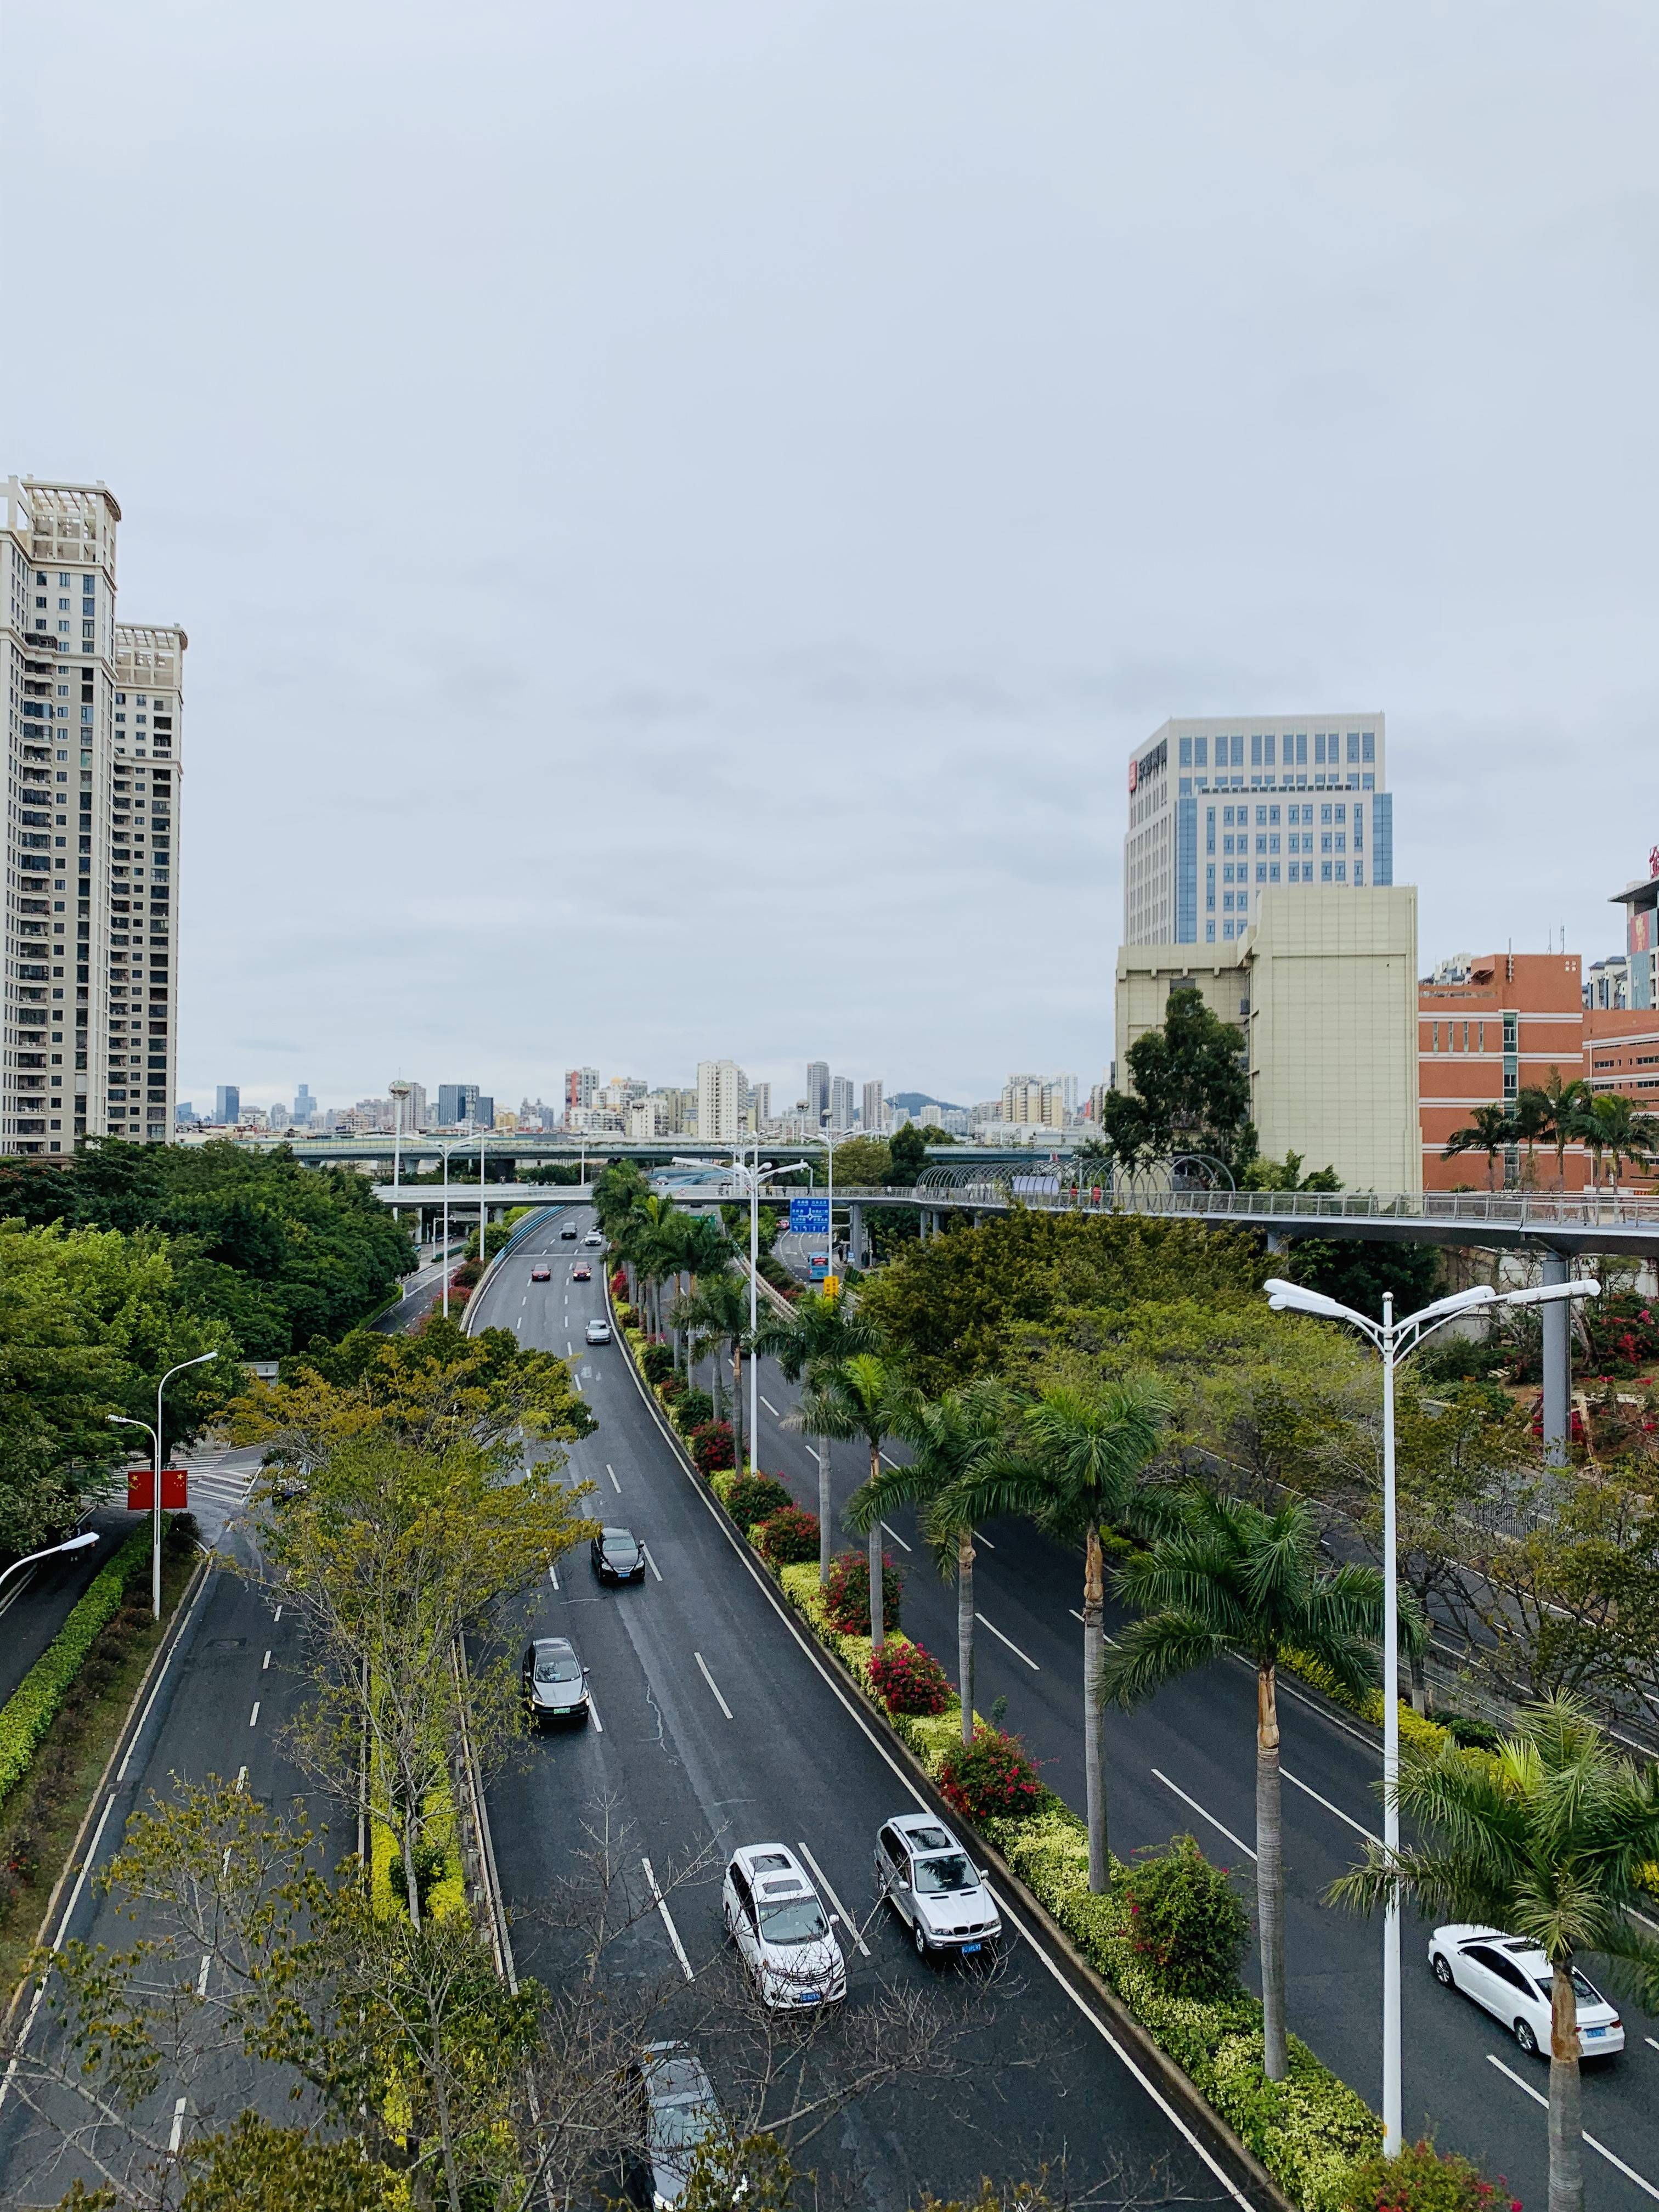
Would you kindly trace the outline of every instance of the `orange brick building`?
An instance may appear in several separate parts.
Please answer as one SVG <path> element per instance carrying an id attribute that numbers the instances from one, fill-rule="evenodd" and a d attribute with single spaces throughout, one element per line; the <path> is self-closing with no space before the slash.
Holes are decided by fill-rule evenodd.
<path id="1" fill-rule="evenodd" d="M 1579 1076 L 1591 1091 L 1624 1092 L 1645 1109 L 1659 1114 L 1659 1010 L 1588 1010 L 1583 1007 L 1579 956 L 1495 954 L 1447 961 L 1419 985 L 1419 1107 L 1425 1190 L 1486 1187 L 1488 1162 L 1480 1151 L 1443 1158 L 1443 1146 L 1455 1131 L 1468 1125 L 1474 1106 L 1509 1103 L 1523 1090 L 1543 1087 L 1555 1068 L 1564 1082 Z M 1554 1143 L 1546 1140 L 1533 1149 L 1516 1146 L 1493 1163 L 1497 1187 L 1556 1189 L 1559 1172 Z M 1566 1191 L 1582 1191 L 1591 1181 L 1591 1157 L 1586 1146 L 1569 1144 L 1562 1164 Z"/>

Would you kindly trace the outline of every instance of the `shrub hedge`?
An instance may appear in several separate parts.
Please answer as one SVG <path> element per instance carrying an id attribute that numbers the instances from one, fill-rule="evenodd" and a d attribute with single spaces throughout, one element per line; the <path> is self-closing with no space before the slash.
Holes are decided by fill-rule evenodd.
<path id="1" fill-rule="evenodd" d="M 734 1445 L 732 1428 L 729 1423 L 710 1421 L 703 1424 L 691 1432 L 689 1441 L 694 1460 L 700 1472 L 706 1477 L 734 1468 Z"/>
<path id="2" fill-rule="evenodd" d="M 945 1712 L 951 1703 L 951 1681 L 938 1660 L 919 1645 L 907 1642 L 887 1646 L 872 1655 L 869 1668 L 871 1680 L 890 1712 L 915 1716 L 934 1716 Z"/>
<path id="3" fill-rule="evenodd" d="M 756 1524 L 793 1504 L 787 1486 L 775 1477 L 760 1474 L 744 1474 L 732 1484 L 724 1501 L 732 1518 L 748 1534 Z"/>
<path id="4" fill-rule="evenodd" d="M 148 1523 L 135 1530 L 102 1570 L 70 1613 L 62 1628 L 0 1711 L 0 1803 L 27 1771 L 35 1753 L 100 1634 L 120 1607 L 127 1581 L 148 1565 L 152 1535 Z"/>
<path id="5" fill-rule="evenodd" d="M 846 1551 L 837 1554 L 831 1563 L 825 1601 L 830 1622 L 844 1634 L 860 1632 L 869 1623 L 871 1605 L 869 1562 L 864 1552 Z M 892 1558 L 884 1553 L 881 1568 L 884 1629 L 890 1634 L 898 1629 L 903 1578 Z"/>
<path id="6" fill-rule="evenodd" d="M 765 1559 L 775 1568 L 817 1560 L 820 1540 L 819 1517 L 809 1510 L 791 1504 L 774 1512 L 749 1530 L 750 1538 Z"/>

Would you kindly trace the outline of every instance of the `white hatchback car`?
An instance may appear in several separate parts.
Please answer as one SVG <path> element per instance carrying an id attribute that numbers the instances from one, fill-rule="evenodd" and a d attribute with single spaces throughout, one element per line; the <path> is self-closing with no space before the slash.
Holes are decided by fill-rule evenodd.
<path id="1" fill-rule="evenodd" d="M 770 2008 L 810 2007 L 842 1999 L 847 1992 L 845 1960 L 817 1891 L 795 1854 L 784 1844 L 762 1844 L 738 1847 L 726 1868 L 721 1893 L 726 1934 L 737 1947 L 763 2002 Z"/>
<path id="2" fill-rule="evenodd" d="M 874 1854 L 874 1876 L 878 1891 L 909 1929 L 917 1954 L 925 1959 L 943 1953 L 978 1954 L 996 1942 L 1001 1932 L 999 1911 L 981 1873 L 951 1832 L 930 1814 L 894 1816 L 879 1831 Z"/>
<path id="3" fill-rule="evenodd" d="M 585 1341 L 588 1346 L 607 1345 L 612 1340 L 609 1322 L 600 1316 L 593 1316 L 587 1321 L 585 1331 Z"/>
<path id="4" fill-rule="evenodd" d="M 1504 2023 L 1527 2054 L 1550 2054 L 1553 1970 L 1546 1956 L 1532 1940 L 1509 1936 L 1492 1928 L 1468 1923 L 1450 1923 L 1435 1929 L 1430 1942 L 1429 1962 L 1439 1984 L 1465 1994 Z M 1611 2056 L 1625 2049 L 1625 2032 L 1619 2014 L 1577 1966 L 1572 1970 L 1581 2049 L 1585 2057 Z"/>

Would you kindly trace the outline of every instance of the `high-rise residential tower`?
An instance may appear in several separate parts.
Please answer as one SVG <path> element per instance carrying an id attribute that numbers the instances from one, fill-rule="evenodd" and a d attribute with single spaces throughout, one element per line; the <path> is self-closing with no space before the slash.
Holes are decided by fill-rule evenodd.
<path id="1" fill-rule="evenodd" d="M 866 1081 L 862 1087 L 861 1126 L 866 1134 L 879 1134 L 886 1127 L 887 1119 L 883 1084 L 880 1080 Z"/>
<path id="2" fill-rule="evenodd" d="M 854 1122 L 854 1085 L 850 1079 L 837 1076 L 831 1079 L 830 1086 L 829 1113 L 830 1126 L 832 1130 L 839 1132 L 851 1129 Z"/>
<path id="3" fill-rule="evenodd" d="M 828 1062 L 819 1061 L 808 1062 L 806 1069 L 805 1097 L 808 1127 L 815 1130 L 822 1126 L 830 1109 L 830 1076 Z"/>
<path id="4" fill-rule="evenodd" d="M 115 606 L 118 504 L 105 485 L 49 484 L 13 477 L 0 483 L 0 561 L 7 572 L 4 616 L 8 799 L 3 1085 L 0 1087 L 0 1152 L 67 1155 L 79 1136 L 115 1134 L 143 1141 L 167 1141 L 173 1126 L 176 1058 L 175 849 L 179 799 L 182 661 L 187 641 L 181 629 L 117 624 Z"/>
<path id="5" fill-rule="evenodd" d="M 1273 884 L 1364 889 L 1393 884 L 1393 816 L 1386 778 L 1384 717 L 1379 713 L 1170 720 L 1133 752 L 1128 769 L 1129 807 L 1124 848 L 1124 944 L 1217 944 L 1245 933 L 1264 890 Z"/>
<path id="6" fill-rule="evenodd" d="M 748 1103 L 749 1086 L 745 1073 L 732 1060 L 699 1061 L 697 1067 L 697 1134 L 701 1139 L 733 1143 L 743 1133 L 743 1117 Z"/>

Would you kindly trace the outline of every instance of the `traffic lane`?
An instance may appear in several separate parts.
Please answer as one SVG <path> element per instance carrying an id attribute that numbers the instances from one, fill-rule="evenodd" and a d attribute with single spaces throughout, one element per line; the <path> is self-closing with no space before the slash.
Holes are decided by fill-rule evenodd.
<path id="1" fill-rule="evenodd" d="M 1327 1886 L 1353 1863 L 1377 1824 L 1377 1746 L 1320 1711 L 1283 1682 L 1279 1706 L 1285 1836 L 1286 2002 L 1293 2030 L 1375 2106 L 1380 2097 L 1381 1926 L 1322 1903 Z M 1250 1670 L 1232 1662 L 1173 1683 L 1132 1714 L 1107 1716 L 1109 1810 L 1114 1849 L 1123 1856 L 1185 1829 L 1253 1883 L 1255 1702 Z M 1084 1802 L 1080 1622 L 1075 1618 L 1079 1562 L 1025 1523 L 1000 1522 L 976 1549 L 975 1608 L 1042 1669 L 1037 1673 L 981 1626 L 975 1640 L 976 1704 L 984 1712 L 1000 1693 L 1048 1784 L 1079 1810 Z M 1520 2184 L 1546 2186 L 1547 2149 L 1529 2137 L 1526 2096 L 1491 2064 L 1493 2055 L 1528 2079 L 1528 2069 L 1496 2025 L 1437 1988 L 1426 1966 L 1428 1924 L 1410 1913 L 1404 1929 L 1402 2100 L 1406 2120 Z M 1650 2181 L 1659 2182 L 1659 2148 L 1650 2115 L 1659 2055 L 1644 2039 L 1659 2027 L 1626 2006 L 1630 2033 L 1623 2058 L 1585 2069 L 1586 2125 Z M 917 1548 L 907 1555 L 906 1627 L 954 1668 L 955 1593 Z M 763 1433 L 771 1462 L 803 1503 L 816 1504 L 817 1447 L 774 1420 Z M 859 1484 L 845 1447 L 832 1454 L 838 1508 Z M 776 1371 L 765 1376 L 765 1397 L 781 1412 L 794 1399 Z M 1609 2167 L 1606 2179 L 1635 2200 L 1644 2193 Z M 913 1516 L 895 1513 L 892 1527 L 916 1544 Z M 1108 1602 L 1108 1632 L 1123 1625 L 1123 1609 Z M 1259 1966 L 1252 1952 L 1245 1978 L 1260 1992 Z"/>
<path id="2" fill-rule="evenodd" d="M 9 1577 L 0 1594 L 0 1705 L 7 1699 L 60 1631 L 70 1610 L 131 1532 L 143 1525 L 145 1517 L 110 1504 L 101 1504 L 83 1518 L 80 1530 L 97 1533 L 99 1543 L 81 1552 L 54 1554 L 35 1566 Z"/>
<path id="3" fill-rule="evenodd" d="M 55 1945 L 76 1937 L 114 1949 L 126 1948 L 155 1924 L 142 1914 L 135 1922 L 98 1887 L 94 1876 L 119 1850 L 131 1814 L 172 1796 L 176 1781 L 237 1780 L 276 1810 L 304 1794 L 307 1784 L 282 1748 L 280 1733 L 302 1693 L 295 1661 L 297 1624 L 290 1613 L 279 1621 L 258 1589 L 233 1571 L 215 1566 L 201 1586 L 100 1808 L 84 1867 L 52 1933 Z M 78 2175 L 92 2188 L 100 2179 L 88 2160 L 63 2160 L 60 2133 L 48 2118 L 33 2118 L 14 2096 L 0 2100 L 0 2169 L 14 2193 L 50 2158 L 52 2199 Z M 187 2094 L 185 2129 L 215 2124 L 200 2116 L 209 2104 L 229 2112 L 260 2100 L 258 2069 L 218 2057 L 198 2081 L 163 2081 L 140 2118 L 166 2123 L 179 2093 Z M 40 2006 L 29 2033 L 29 2045 L 54 2058 L 64 2055 L 61 2033 L 48 2006 Z M 78 2108 L 60 2093 L 52 2108 L 66 2121 Z M 285 2087 L 264 2101 L 274 2116 L 285 2106 Z M 355 1832 L 334 1844 L 335 1853 L 356 1848 Z"/>
<path id="4" fill-rule="evenodd" d="M 720 1866 L 733 1843 L 774 1838 L 808 1844 L 842 1906 L 862 1926 L 872 1911 L 869 1860 L 878 1821 L 914 1800 L 807 1659 L 664 1443 L 635 1392 L 632 1416 L 619 1396 L 610 1444 L 624 1492 L 641 1495 L 623 1515 L 647 1540 L 664 1579 L 599 1594 L 584 1564 L 573 1558 L 535 1597 L 531 1619 L 572 1634 L 588 1664 L 603 1732 L 545 1746 L 559 1760 L 559 1781 L 538 1791 L 533 1771 L 492 1819 L 504 1883 L 515 1901 L 540 1895 L 584 1844 L 583 1811 L 565 1779 L 579 1772 L 595 1790 L 626 1781 L 625 1807 L 664 1863 L 684 1863 L 718 1838 Z M 923 2185 L 963 2188 L 988 2166 L 1018 2174 L 1069 2153 L 1097 2178 L 1120 2151 L 1141 2162 L 1185 2150 L 1165 2117 L 1079 2018 L 1039 1965 L 1014 1946 L 1021 1991 L 999 2002 L 1000 2021 L 980 2031 L 987 2074 L 966 2094 L 941 2090 L 936 2114 L 918 2128 L 895 2100 L 873 2099 L 860 2129 L 857 2160 L 877 2173 L 875 2202 L 903 2202 Z M 693 1961 L 709 1955 L 721 1941 L 717 1868 L 677 1895 L 671 1907 Z M 895 1929 L 878 1922 L 863 1933 L 888 1979 L 925 1973 Z M 854 1952 L 849 1960 L 854 1985 L 873 1986 L 878 1966 Z M 1039 2047 L 1052 2062 L 1029 2074 L 1012 2063 Z M 578 1473 L 600 1441 L 574 1448 Z"/>

